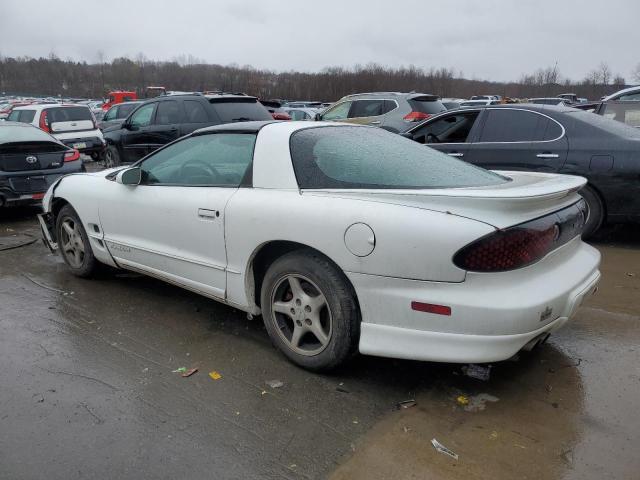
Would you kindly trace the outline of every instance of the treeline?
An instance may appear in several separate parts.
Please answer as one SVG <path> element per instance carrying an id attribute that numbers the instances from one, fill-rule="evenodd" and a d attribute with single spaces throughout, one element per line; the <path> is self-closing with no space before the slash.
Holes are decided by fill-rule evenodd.
<path id="1" fill-rule="evenodd" d="M 556 68 L 548 68 L 524 75 L 517 81 L 507 83 L 467 79 L 459 72 L 446 68 L 425 69 L 413 67 L 390 68 L 375 64 L 357 65 L 351 68 L 331 67 L 315 73 L 294 72 L 277 72 L 256 69 L 250 66 L 208 64 L 191 57 L 182 57 L 173 61 L 151 61 L 141 54 L 134 59 L 124 57 L 92 63 L 63 60 L 51 54 L 48 58 L 0 57 L 0 92 L 7 94 L 94 98 L 102 98 L 108 91 L 116 89 L 136 90 L 141 94 L 147 86 L 162 86 L 169 90 L 192 91 L 219 90 L 248 93 L 263 98 L 307 99 L 311 100 L 332 101 L 351 93 L 377 91 L 413 91 L 436 94 L 445 97 L 467 98 L 479 94 L 496 94 L 516 98 L 527 98 L 571 92 L 593 100 L 623 87 L 626 81 L 619 75 L 613 75 L 604 62 L 578 82 L 563 79 Z"/>

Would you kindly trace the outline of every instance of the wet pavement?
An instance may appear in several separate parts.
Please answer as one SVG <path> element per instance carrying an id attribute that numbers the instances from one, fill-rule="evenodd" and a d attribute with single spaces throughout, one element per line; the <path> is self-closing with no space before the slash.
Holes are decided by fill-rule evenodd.
<path id="1" fill-rule="evenodd" d="M 521 354 L 518 360 L 493 365 L 487 382 L 465 376 L 459 366 L 361 357 L 333 375 L 315 375 L 294 367 L 272 348 L 260 318 L 248 320 L 244 313 L 147 277 L 108 269 L 94 280 L 79 280 L 66 272 L 62 260 L 41 245 L 33 209 L 0 212 L 0 479 L 76 479 L 99 478 L 140 479 L 259 479 L 268 478 L 309 479 L 461 479 L 508 478 L 565 479 L 640 478 L 640 416 L 637 411 L 640 398 L 640 229 L 631 226 L 611 229 L 595 242 L 603 254 L 603 279 L 598 293 L 580 309 L 575 320 L 532 354 Z M 430 443 L 433 437 L 458 455 L 458 460 L 437 452 Z M 188 379 L 172 371 L 182 367 L 200 369 Z M 398 402 L 415 399 L 415 407 L 397 409 Z M 272 379 L 285 383 L 278 389 L 266 384 Z M 217 381 L 208 376 L 213 370 L 222 375 Z"/>

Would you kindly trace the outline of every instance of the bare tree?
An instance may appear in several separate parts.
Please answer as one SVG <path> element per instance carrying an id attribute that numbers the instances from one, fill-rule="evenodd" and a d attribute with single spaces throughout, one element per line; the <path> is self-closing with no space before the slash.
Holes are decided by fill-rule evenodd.
<path id="1" fill-rule="evenodd" d="M 602 85 L 609 85 L 609 84 L 611 80 L 612 73 L 608 65 L 608 64 L 604 62 L 605 61 L 601 62 L 598 68 L 599 72 L 599 75 Z"/>

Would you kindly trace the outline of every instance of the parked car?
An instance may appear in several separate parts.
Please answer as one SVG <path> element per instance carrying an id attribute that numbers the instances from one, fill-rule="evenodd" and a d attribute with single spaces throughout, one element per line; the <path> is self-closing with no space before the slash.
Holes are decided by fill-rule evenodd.
<path id="1" fill-rule="evenodd" d="M 0 106 L 0 120 L 4 120 L 8 119 L 13 110 L 18 107 L 31 104 L 31 102 L 15 102 L 11 103 L 7 103 Z"/>
<path id="2" fill-rule="evenodd" d="M 532 104 L 549 105 L 568 105 L 570 102 L 565 99 L 557 97 L 541 97 L 539 98 L 530 98 L 526 103 Z"/>
<path id="3" fill-rule="evenodd" d="M 54 251 L 58 249 L 72 274 L 89 277 L 100 263 L 152 275 L 255 315 L 261 314 L 272 341 L 293 363 L 312 370 L 327 370 L 344 363 L 355 351 L 380 356 L 451 362 L 487 362 L 507 359 L 524 347 L 534 345 L 565 324 L 598 282 L 600 254 L 579 239 L 587 207 L 576 192 L 586 181 L 580 177 L 518 172 L 500 174 L 480 169 L 377 128 L 334 123 L 270 122 L 222 125 L 201 129 L 170 144 L 130 167 L 65 177 L 47 192 L 40 220 L 45 238 Z"/>
<path id="4" fill-rule="evenodd" d="M 63 175 L 85 171 L 78 151 L 70 148 L 52 136 L 37 128 L 25 123 L 6 121 L 0 123 L 0 207 L 40 203 L 49 186 Z"/>
<path id="5" fill-rule="evenodd" d="M 633 127 L 640 128 L 640 102 L 631 100 L 625 101 L 614 101 L 600 102 L 594 110 L 594 112 L 607 118 L 621 122 Z"/>
<path id="6" fill-rule="evenodd" d="M 460 108 L 461 103 L 465 102 L 466 100 L 465 99 L 455 98 L 442 98 L 441 101 L 447 110 L 451 110 L 453 109 Z"/>
<path id="7" fill-rule="evenodd" d="M 327 121 L 335 121 L 377 126 L 396 133 L 402 133 L 409 129 L 412 125 L 446 109 L 437 96 L 427 94 L 415 93 L 380 92 L 378 93 L 365 93 L 345 96 L 331 107 L 316 116 L 316 120 Z"/>
<path id="8" fill-rule="evenodd" d="M 75 104 L 34 104 L 15 108 L 9 116 L 9 120 L 25 123 L 29 123 L 52 135 L 63 143 L 77 150 L 81 153 L 89 155 L 95 160 L 101 158 L 105 150 L 106 145 L 102 133 L 97 127 L 95 119 L 88 106 Z"/>
<path id="9" fill-rule="evenodd" d="M 472 107 L 488 105 L 495 105 L 500 104 L 500 101 L 493 99 L 477 99 L 475 100 L 469 100 L 461 102 L 459 105 L 460 108 Z"/>
<path id="10" fill-rule="evenodd" d="M 601 101 L 609 101 L 614 100 L 625 101 L 629 101 L 631 100 L 636 101 L 640 100 L 640 86 L 634 86 L 636 87 L 631 87 L 620 90 L 608 96 L 603 97 Z"/>
<path id="11" fill-rule="evenodd" d="M 557 95 L 557 98 L 567 101 L 565 102 L 571 104 L 576 103 L 580 103 L 581 99 L 574 93 L 563 93 L 565 94 L 561 94 Z"/>
<path id="12" fill-rule="evenodd" d="M 640 130 L 597 115 L 565 106 L 530 105 L 499 105 L 442 114 L 418 125 L 408 132 L 407 136 L 430 147 L 485 168 L 501 170 L 520 170 L 581 175 L 587 178 L 589 183 L 580 191 L 590 207 L 584 233 L 586 238 L 591 235 L 605 222 L 640 222 Z"/>
<path id="13" fill-rule="evenodd" d="M 103 131 L 107 128 L 118 126 L 140 105 L 145 102 L 141 101 L 130 101 L 113 105 L 104 115 L 101 121 L 98 122 L 98 127 Z"/>
<path id="14" fill-rule="evenodd" d="M 284 104 L 283 105 L 284 107 L 291 108 L 322 108 L 323 104 L 322 102 L 316 101 L 291 101 Z"/>
<path id="15" fill-rule="evenodd" d="M 111 167 L 126 163 L 134 162 L 166 144 L 197 129 L 207 126 L 227 123 L 242 122 L 254 120 L 271 120 L 272 116 L 264 106 L 259 103 L 256 97 L 229 94 L 209 95 L 162 95 L 146 102 L 129 115 L 121 125 L 105 129 L 104 136 L 107 143 L 107 149 L 105 157 L 105 166 Z"/>
<path id="16" fill-rule="evenodd" d="M 315 116 L 321 111 L 313 108 L 305 108 L 301 107 L 299 108 L 286 108 L 284 109 L 289 116 L 293 120 L 315 120 Z"/>
<path id="17" fill-rule="evenodd" d="M 497 96 L 493 95 L 475 95 L 470 98 L 470 100 L 499 100 L 499 98 Z"/>
<path id="18" fill-rule="evenodd" d="M 274 120 L 291 120 L 292 118 L 288 113 L 285 108 L 282 107 L 282 103 L 278 101 L 268 100 L 260 100 L 260 103 L 270 112 Z"/>

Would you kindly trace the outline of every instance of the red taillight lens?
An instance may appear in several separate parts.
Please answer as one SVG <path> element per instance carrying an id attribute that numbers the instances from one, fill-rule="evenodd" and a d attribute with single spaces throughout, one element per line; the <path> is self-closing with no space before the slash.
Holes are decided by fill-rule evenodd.
<path id="1" fill-rule="evenodd" d="M 51 133 L 51 128 L 50 130 L 48 119 L 47 110 L 43 110 L 40 115 L 39 124 L 39 128 L 45 131 L 46 132 Z"/>
<path id="2" fill-rule="evenodd" d="M 431 115 L 427 113 L 413 111 L 403 117 L 404 121 L 409 122 L 417 122 L 428 119 Z"/>
<path id="3" fill-rule="evenodd" d="M 79 151 L 74 149 L 65 153 L 64 158 L 64 162 L 68 162 L 75 161 L 80 159 L 80 155 Z"/>
<path id="4" fill-rule="evenodd" d="M 272 117 L 276 120 L 291 120 L 291 119 L 290 115 L 286 113 L 282 113 L 274 112 L 273 114 L 272 112 Z"/>
<path id="5" fill-rule="evenodd" d="M 583 200 L 572 206 L 538 219 L 490 234 L 468 245 L 457 252 L 453 259 L 455 265 L 465 270 L 479 272 L 495 272 L 512 270 L 526 266 L 536 262 L 553 250 L 581 234 L 584 225 L 586 208 Z"/>

